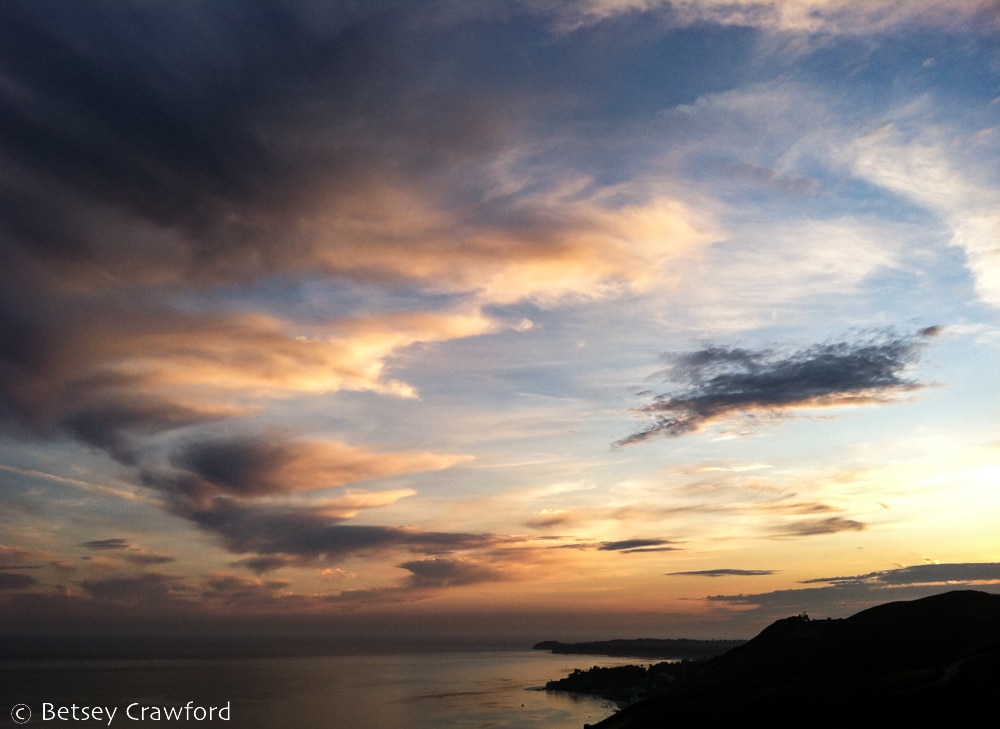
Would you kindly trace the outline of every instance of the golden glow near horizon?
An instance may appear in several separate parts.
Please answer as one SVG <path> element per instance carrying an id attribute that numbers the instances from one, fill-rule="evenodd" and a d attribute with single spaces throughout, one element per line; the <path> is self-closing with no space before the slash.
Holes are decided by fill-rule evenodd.
<path id="1" fill-rule="evenodd" d="M 1000 197 L 1000 17 L 989 0 L 954 3 L 637 1 L 510 5 L 405 4 L 392 14 L 288 1 L 273 10 L 127 2 L 112 15 L 89 5 L 4 4 L 0 13 L 6 33 L 0 76 L 11 123 L 1 131 L 0 242 L 0 620 L 32 631 L 54 621 L 97 630 L 125 614 L 192 625 L 224 615 L 249 618 L 396 621 L 422 616 L 413 630 L 481 625 L 526 633 L 556 624 L 597 635 L 744 635 L 786 613 L 847 614 L 868 605 L 959 586 L 1000 587 L 998 337 Z"/>

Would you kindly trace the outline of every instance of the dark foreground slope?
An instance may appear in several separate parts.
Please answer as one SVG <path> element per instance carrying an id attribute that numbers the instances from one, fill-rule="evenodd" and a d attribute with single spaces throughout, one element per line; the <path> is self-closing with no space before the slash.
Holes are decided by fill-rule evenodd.
<path id="1" fill-rule="evenodd" d="M 773 726 L 853 727 L 913 725 L 921 726 L 972 719 L 995 709 L 995 691 L 1000 679 L 1000 596 L 974 591 L 957 591 L 913 601 L 885 604 L 839 620 L 809 620 L 800 616 L 777 621 L 748 643 L 703 663 L 672 684 L 665 694 L 634 704 L 597 725 L 601 729 L 648 729 L 666 727 L 730 727 L 749 720 Z"/>

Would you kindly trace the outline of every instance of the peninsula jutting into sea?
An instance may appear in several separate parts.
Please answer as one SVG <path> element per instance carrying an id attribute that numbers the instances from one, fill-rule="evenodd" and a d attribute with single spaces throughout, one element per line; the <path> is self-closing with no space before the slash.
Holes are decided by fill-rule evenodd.
<path id="1" fill-rule="evenodd" d="M 597 695 L 626 706 L 593 729 L 658 729 L 662 727 L 730 727 L 752 722 L 768 726 L 843 727 L 848 719 L 852 727 L 948 725 L 986 715 L 994 709 L 994 693 L 1000 674 L 1000 595 L 964 589 L 913 601 L 882 604 L 844 619 L 811 619 L 804 614 L 776 621 L 751 640 L 710 659 L 577 671 L 567 678 L 549 682 L 547 689 Z M 624 650 L 630 641 L 610 641 Z"/>

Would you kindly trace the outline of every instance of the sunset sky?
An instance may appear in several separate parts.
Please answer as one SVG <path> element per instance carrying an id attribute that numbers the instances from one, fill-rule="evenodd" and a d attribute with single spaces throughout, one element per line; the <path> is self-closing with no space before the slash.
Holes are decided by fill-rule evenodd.
<path id="1" fill-rule="evenodd" d="M 0 624 L 33 631 L 215 626 L 229 620 L 378 632 L 538 632 L 543 637 L 744 637 L 791 613 L 841 617 L 869 605 L 967 586 L 1000 592 L 1000 8 L 994 0 L 451 0 L 412 2 L 9 2 L 0 9 Z"/>

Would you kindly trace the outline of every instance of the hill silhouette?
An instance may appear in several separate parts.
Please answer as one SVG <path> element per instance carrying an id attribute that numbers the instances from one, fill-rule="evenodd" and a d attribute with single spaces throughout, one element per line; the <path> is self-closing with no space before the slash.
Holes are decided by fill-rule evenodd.
<path id="1" fill-rule="evenodd" d="M 643 638 L 639 639 L 617 639 L 602 641 L 567 643 L 556 641 L 546 641 L 535 644 L 532 650 L 547 650 L 554 654 L 576 654 L 642 658 L 679 659 L 701 659 L 715 657 L 747 641 L 741 640 L 660 639 Z"/>
<path id="2" fill-rule="evenodd" d="M 594 729 L 660 729 L 664 727 L 730 727 L 749 720 L 770 726 L 853 727 L 948 724 L 992 715 L 1000 670 L 1000 595 L 969 590 L 951 592 L 918 600 L 883 604 L 845 619 L 811 620 L 802 615 L 777 621 L 748 642 L 720 656 L 698 663 L 679 674 L 662 694 L 635 703 L 596 725 Z"/>

